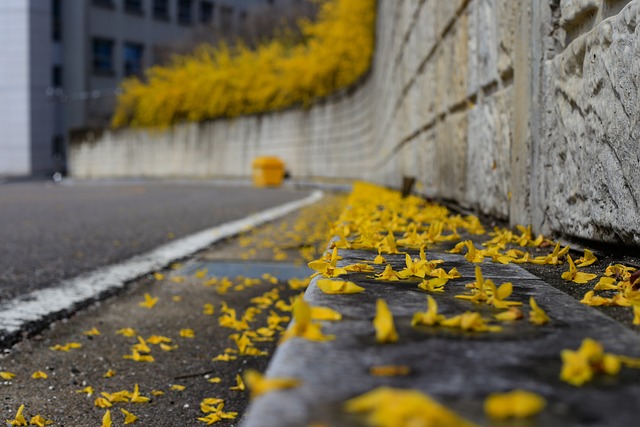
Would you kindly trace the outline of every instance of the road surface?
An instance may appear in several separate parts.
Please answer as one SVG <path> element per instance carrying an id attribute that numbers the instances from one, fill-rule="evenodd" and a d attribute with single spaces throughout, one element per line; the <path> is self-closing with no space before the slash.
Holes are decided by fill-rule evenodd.
<path id="1" fill-rule="evenodd" d="M 0 302 L 59 283 L 63 279 L 70 278 L 97 268 L 122 261 L 177 238 L 306 196 L 307 192 L 282 189 L 259 189 L 243 186 L 219 186 L 201 183 L 166 183 L 162 182 L 56 185 L 49 182 L 15 182 L 0 185 Z"/>

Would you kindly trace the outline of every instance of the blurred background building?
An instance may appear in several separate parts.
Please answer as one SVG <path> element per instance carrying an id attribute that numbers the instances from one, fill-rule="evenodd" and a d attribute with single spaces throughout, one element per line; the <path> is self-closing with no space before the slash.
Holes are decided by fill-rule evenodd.
<path id="1" fill-rule="evenodd" d="M 174 53 L 186 53 L 202 42 L 216 43 L 222 40 L 234 41 L 239 39 L 250 45 L 270 36 L 280 27 L 291 23 L 301 16 L 313 16 L 316 7 L 308 0 L 0 0 L 0 176 L 48 175 L 55 171 L 64 172 L 68 134 L 73 130 L 103 128 L 109 125 L 121 80 L 132 75 L 143 76 L 146 67 L 167 62 Z"/>

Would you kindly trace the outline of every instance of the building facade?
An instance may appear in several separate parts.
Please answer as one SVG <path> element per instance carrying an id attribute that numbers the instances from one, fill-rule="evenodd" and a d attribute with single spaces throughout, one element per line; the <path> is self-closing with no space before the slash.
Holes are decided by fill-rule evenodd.
<path id="1" fill-rule="evenodd" d="M 105 127 L 109 125 L 120 83 L 126 76 L 143 75 L 144 68 L 166 61 L 172 52 L 183 52 L 203 41 L 211 42 L 224 37 L 234 37 L 264 21 L 264 16 L 271 16 L 275 26 L 277 17 L 309 12 L 311 6 L 300 0 L 1 0 L 0 6 L 0 176 L 46 175 L 56 171 L 64 171 L 68 135 L 71 130 Z"/>

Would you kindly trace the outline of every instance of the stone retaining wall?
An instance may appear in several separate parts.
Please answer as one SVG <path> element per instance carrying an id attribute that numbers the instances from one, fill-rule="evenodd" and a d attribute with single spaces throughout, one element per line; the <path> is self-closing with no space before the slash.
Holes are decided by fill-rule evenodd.
<path id="1" fill-rule="evenodd" d="M 339 94 L 308 110 L 290 110 L 272 114 L 178 126 L 166 132 L 127 130 L 74 139 L 70 152 L 71 173 L 83 178 L 147 176 L 213 177 L 250 175 L 251 160 L 259 154 L 281 155 L 293 176 L 362 178 L 397 187 L 403 175 L 417 176 L 420 191 L 429 196 L 453 200 L 461 205 L 517 223 L 532 223 L 536 230 L 616 243 L 640 244 L 640 216 L 637 212 L 640 198 L 640 118 L 638 90 L 640 83 L 640 36 L 637 31 L 640 0 L 551 0 L 535 2 L 524 0 L 379 0 L 376 55 L 371 73 L 360 86 L 347 93 Z"/>

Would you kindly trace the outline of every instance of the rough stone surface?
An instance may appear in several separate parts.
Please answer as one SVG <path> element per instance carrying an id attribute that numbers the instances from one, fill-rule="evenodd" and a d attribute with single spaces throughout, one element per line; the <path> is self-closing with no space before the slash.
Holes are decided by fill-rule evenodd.
<path id="1" fill-rule="evenodd" d="M 585 238 L 640 245 L 638 213 L 640 194 L 640 156 L 638 150 L 640 135 L 639 109 L 640 41 L 638 31 L 639 2 L 633 1 L 621 13 L 602 22 L 589 32 L 576 39 L 561 53 L 545 64 L 546 137 L 540 141 L 541 149 L 540 169 L 533 172 L 542 178 L 540 192 L 547 205 L 545 220 L 547 229 Z"/>
<path id="2" fill-rule="evenodd" d="M 468 112 L 469 128 L 468 137 L 468 146 L 466 196 L 470 204 L 480 210 L 502 218 L 507 218 L 509 214 L 508 208 L 510 187 L 510 159 L 512 132 L 510 125 L 512 118 L 512 89 L 510 87 L 483 100 Z"/>

